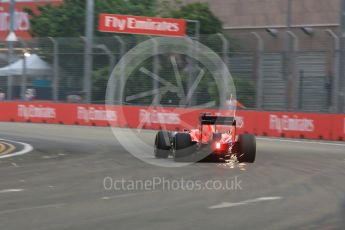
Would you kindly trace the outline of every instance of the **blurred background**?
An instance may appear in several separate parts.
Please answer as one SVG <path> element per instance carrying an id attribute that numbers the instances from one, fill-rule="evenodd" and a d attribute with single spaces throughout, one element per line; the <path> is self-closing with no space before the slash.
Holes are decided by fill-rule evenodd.
<path id="1" fill-rule="evenodd" d="M 187 19 L 187 36 L 191 39 L 198 41 L 215 51 L 228 67 L 234 80 L 237 92 L 237 100 L 242 104 L 241 109 L 277 111 L 296 111 L 338 113 L 345 113 L 344 87 L 345 83 L 345 45 L 344 41 L 345 23 L 345 1 L 339 0 L 186 0 L 179 1 L 148 0 L 49 0 L 24 1 L 0 0 L 0 101 L 29 100 L 104 104 L 107 81 L 114 67 L 126 52 L 151 36 L 103 33 L 98 31 L 98 14 L 107 13 Z M 152 49 L 152 57 L 141 65 L 168 81 L 174 74 L 174 70 L 163 55 L 156 55 L 158 49 Z M 160 85 L 154 79 L 146 77 L 140 71 L 135 71 L 128 80 L 126 86 L 126 94 L 131 95 L 151 90 Z M 188 58 L 178 57 L 178 65 L 184 87 L 187 89 L 202 67 Z M 202 104 L 218 96 L 210 78 L 205 76 L 195 92 L 193 103 L 187 106 Z M 176 95 L 170 94 L 162 94 L 159 103 L 164 106 L 182 106 Z M 135 105 L 151 105 L 154 95 L 124 102 Z"/>

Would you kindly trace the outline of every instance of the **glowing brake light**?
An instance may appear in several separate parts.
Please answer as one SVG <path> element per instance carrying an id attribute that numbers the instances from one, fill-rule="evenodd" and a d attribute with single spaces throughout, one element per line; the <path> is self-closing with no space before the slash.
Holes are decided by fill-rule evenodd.
<path id="1" fill-rule="evenodd" d="M 218 141 L 216 144 L 216 149 L 220 149 L 221 147 L 221 145 Z"/>

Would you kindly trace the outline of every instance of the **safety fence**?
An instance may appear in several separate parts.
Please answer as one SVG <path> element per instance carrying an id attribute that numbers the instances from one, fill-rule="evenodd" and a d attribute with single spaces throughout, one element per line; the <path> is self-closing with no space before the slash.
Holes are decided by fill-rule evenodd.
<path id="1" fill-rule="evenodd" d="M 345 103 L 344 77 L 341 72 L 343 52 L 336 34 L 329 30 L 315 30 L 312 36 L 290 31 L 282 32 L 275 37 L 266 32 L 256 33 L 201 35 L 198 40 L 217 54 L 229 68 L 236 87 L 236 95 L 239 102 L 243 104 L 245 108 L 251 110 L 338 113 L 344 113 Z M 85 54 L 85 38 L 36 38 L 29 41 L 22 41 L 11 43 L 0 43 L 0 90 L 6 100 L 22 100 L 27 99 L 46 100 L 61 102 L 104 104 L 107 85 L 111 72 L 125 54 L 135 46 L 152 37 L 147 36 L 121 35 L 109 37 L 96 37 L 93 42 L 92 54 Z M 160 44 L 152 44 L 153 48 L 151 52 L 152 56 L 139 66 L 135 70 L 127 79 L 124 93 L 129 97 L 151 91 L 163 85 L 140 71 L 144 67 L 149 71 L 176 85 L 174 66 L 169 55 L 157 55 L 157 49 L 161 49 Z M 159 104 L 166 107 L 187 107 L 207 104 L 210 99 L 215 99 L 218 95 L 211 78 L 212 73 L 206 72 L 188 105 L 181 104 L 181 98 L 176 93 L 166 92 L 160 92 L 158 101 L 152 95 L 123 102 L 129 105 L 146 106 L 153 104 Z M 203 66 L 181 55 L 175 55 L 174 59 L 180 72 L 182 85 L 187 93 Z M 92 88 L 91 92 L 85 91 L 86 79 L 85 55 L 91 55 L 93 59 L 91 82 Z M 41 59 L 33 64 L 29 61 L 37 56 Z M 87 93 L 91 94 L 91 102 L 84 100 Z M 188 43 L 191 38 L 176 38 Z M 34 68 L 38 62 L 41 69 Z"/>
<path id="2" fill-rule="evenodd" d="M 113 105 L 109 106 L 93 104 L 73 104 L 42 102 L 2 102 L 0 105 L 0 121 L 5 122 L 25 122 L 54 124 L 77 125 L 100 126 L 108 126 L 124 128 L 145 129 L 154 129 L 181 130 L 198 127 L 198 119 L 201 112 L 209 112 L 219 115 L 228 115 L 232 111 L 226 110 L 171 108 L 155 107 L 133 106 L 119 106 Z M 237 127 L 240 133 L 250 133 L 261 136 L 314 139 L 341 141 L 345 141 L 345 114 L 318 114 L 312 113 L 251 111 L 240 110 L 236 111 Z"/>

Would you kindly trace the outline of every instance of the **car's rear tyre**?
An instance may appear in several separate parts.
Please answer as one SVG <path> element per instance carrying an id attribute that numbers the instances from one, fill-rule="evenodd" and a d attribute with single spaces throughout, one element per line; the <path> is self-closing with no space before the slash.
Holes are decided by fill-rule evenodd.
<path id="1" fill-rule="evenodd" d="M 170 151 L 170 136 L 169 132 L 163 131 L 159 131 L 156 135 L 155 141 L 154 152 L 156 158 L 168 158 Z"/>
<path id="2" fill-rule="evenodd" d="M 186 133 L 177 133 L 174 138 L 174 142 L 173 155 L 175 161 L 178 162 L 185 162 L 192 161 L 193 148 L 192 150 L 193 143 L 190 134 Z"/>
<path id="3" fill-rule="evenodd" d="M 241 134 L 239 137 L 239 153 L 237 154 L 237 158 L 239 162 L 243 162 L 252 163 L 255 161 L 256 157 L 256 140 L 254 135 L 246 134 Z"/>

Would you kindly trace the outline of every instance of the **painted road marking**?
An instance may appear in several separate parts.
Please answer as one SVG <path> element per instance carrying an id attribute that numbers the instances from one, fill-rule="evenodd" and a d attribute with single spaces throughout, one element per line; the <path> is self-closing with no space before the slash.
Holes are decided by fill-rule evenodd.
<path id="1" fill-rule="evenodd" d="M 6 155 L 13 152 L 16 148 L 14 145 L 6 142 L 0 142 L 1 143 L 5 146 L 5 149 L 2 151 L 0 151 L 0 155 Z M 7 149 L 6 147 L 7 145 Z"/>
<path id="2" fill-rule="evenodd" d="M 344 146 L 345 148 L 345 144 L 339 143 L 324 142 L 309 140 L 293 140 L 287 139 L 271 138 L 261 137 L 257 137 L 257 139 L 261 140 L 272 141 L 287 142 L 294 143 L 298 143 L 315 144 L 325 145 L 336 146 Z"/>
<path id="3" fill-rule="evenodd" d="M 29 144 L 26 143 L 9 140 L 4 139 L 0 139 L 0 140 L 2 143 L 6 142 L 6 143 L 9 147 L 10 150 L 11 148 L 11 151 L 4 150 L 6 151 L 6 154 L 3 153 L 5 152 L 0 152 L 0 159 L 16 156 L 25 154 L 31 152 L 33 149 L 33 147 Z M 8 143 L 7 142 L 10 142 L 15 144 L 20 145 L 22 146 L 22 150 L 18 151 L 15 151 L 16 147 L 12 144 Z"/>
<path id="4" fill-rule="evenodd" d="M 60 203 L 56 204 L 53 204 L 38 206 L 29 207 L 13 209 L 0 211 L 0 215 L 7 214 L 9 214 L 22 211 L 30 211 L 39 209 L 56 208 L 60 208 L 66 205 L 65 203 Z"/>
<path id="5" fill-rule="evenodd" d="M 0 141 L 0 155 L 6 148 L 6 146 L 2 143 Z"/>
<path id="6" fill-rule="evenodd" d="M 0 190 L 0 194 L 7 193 L 16 192 L 20 192 L 25 190 L 23 189 L 3 189 L 5 190 Z"/>
<path id="7" fill-rule="evenodd" d="M 139 192 L 135 192 L 122 194 L 111 196 L 106 196 L 100 198 L 103 200 L 107 200 L 119 198 L 131 197 L 134 196 L 150 194 L 158 192 L 162 192 L 159 190 L 154 190 L 156 191 L 151 191 Z"/>
<path id="8" fill-rule="evenodd" d="M 254 199 L 238 202 L 237 203 L 223 202 L 220 204 L 208 207 L 210 208 L 208 209 L 216 209 L 227 208 L 240 206 L 247 205 L 254 203 L 262 202 L 266 201 L 270 201 L 283 199 L 283 197 L 278 196 L 276 197 L 262 197 Z"/>

